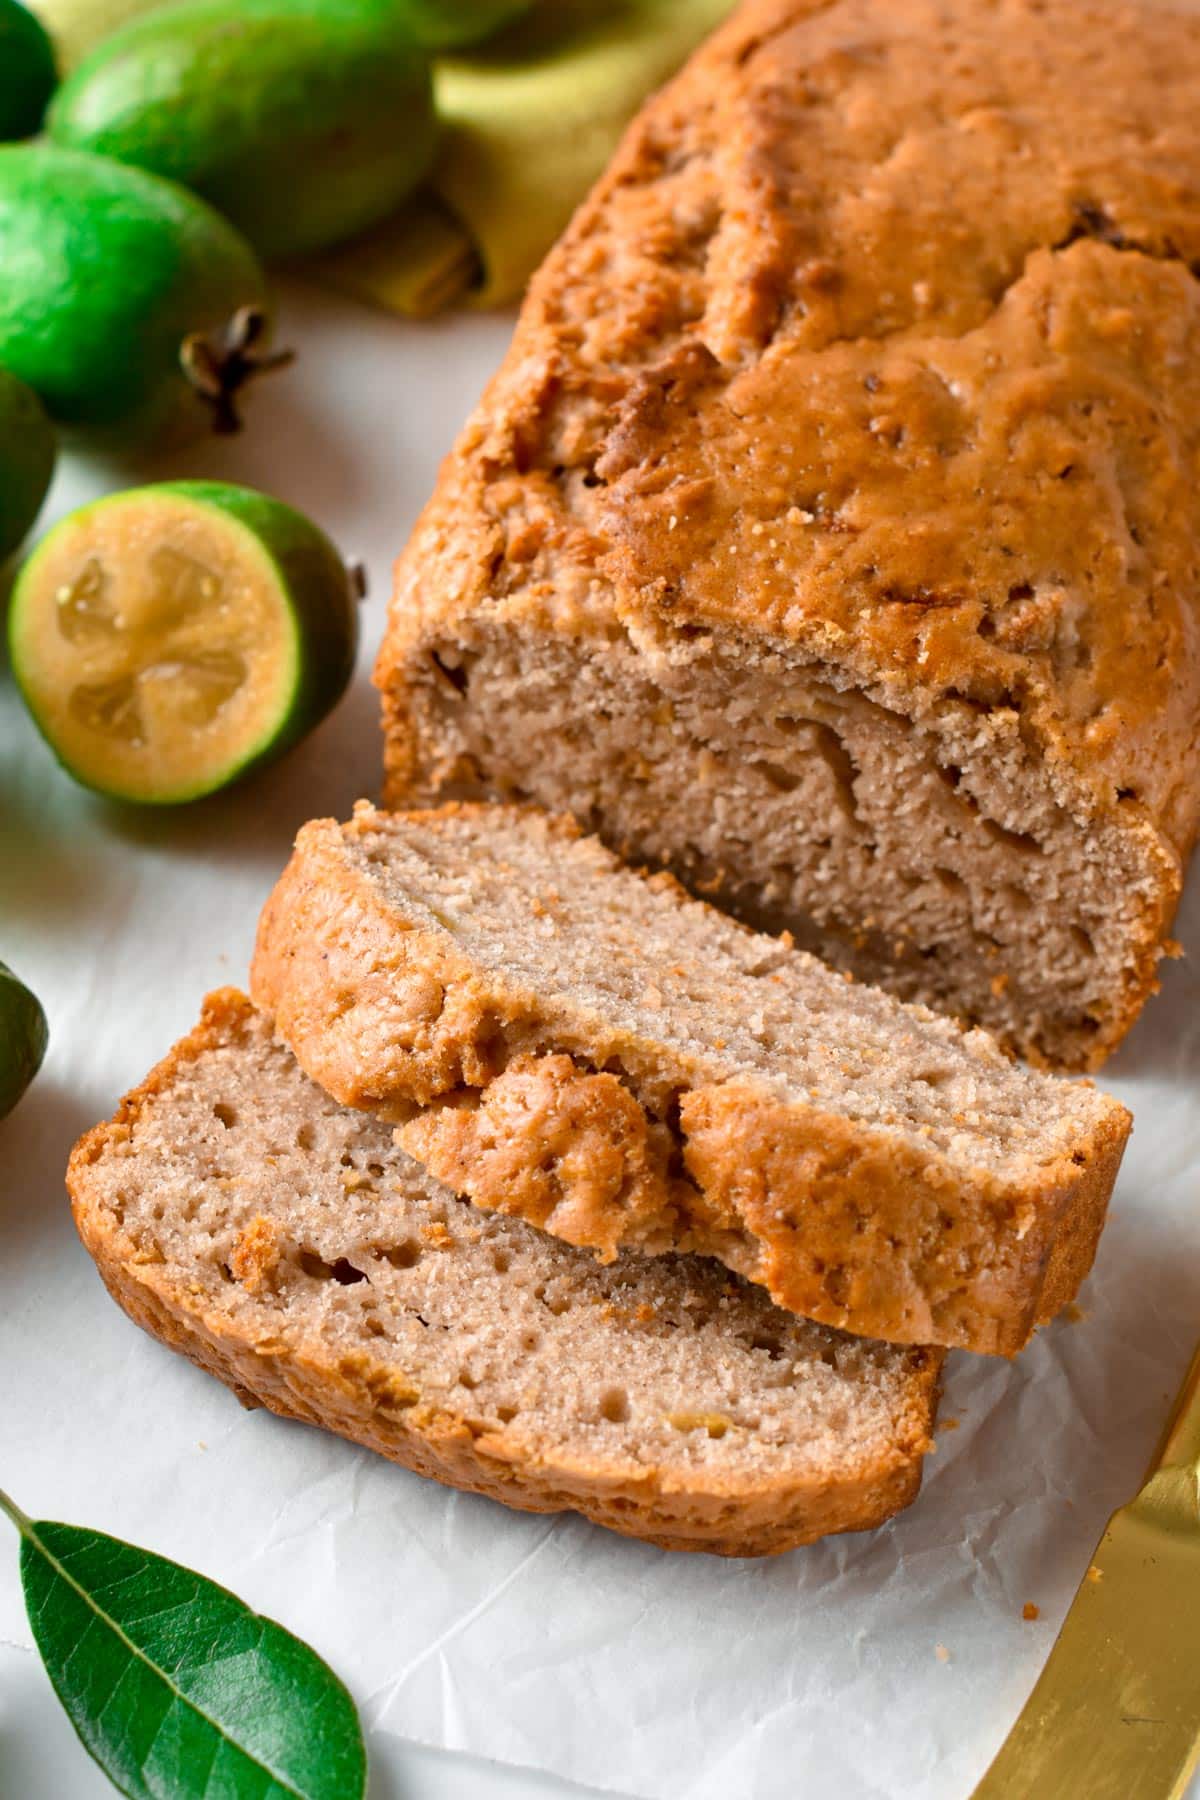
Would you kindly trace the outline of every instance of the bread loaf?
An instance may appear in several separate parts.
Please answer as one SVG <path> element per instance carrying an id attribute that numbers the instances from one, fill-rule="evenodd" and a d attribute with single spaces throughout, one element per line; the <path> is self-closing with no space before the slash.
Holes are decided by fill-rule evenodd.
<path id="1" fill-rule="evenodd" d="M 534 1512 L 572 1509 L 609 1528 L 665 1546 L 741 1556 L 774 1553 L 830 1532 L 873 1527 L 915 1497 L 934 1420 L 940 1352 L 875 1345 L 787 1317 L 755 1289 L 700 1259 L 622 1259 L 608 1268 L 519 1222 L 479 1213 L 425 1175 L 370 1116 L 341 1108 L 307 1079 L 243 996 L 229 989 L 209 997 L 199 1025 L 73 1154 L 68 1179 L 79 1231 L 112 1294 L 136 1322 L 229 1385 L 244 1402 L 326 1427 L 424 1474 Z"/>
<path id="2" fill-rule="evenodd" d="M 362 804 L 351 823 L 311 822 L 261 919 L 251 990 L 307 1073 L 340 1100 L 400 1121 L 399 1142 L 458 1192 L 611 1257 L 621 1247 L 710 1253 L 766 1288 L 782 1307 L 864 1335 L 1011 1354 L 1074 1293 L 1091 1263 L 1130 1123 L 1125 1109 L 1093 1088 L 1020 1069 L 984 1034 L 846 979 L 781 940 L 746 930 L 662 875 L 645 880 L 566 820 L 497 805 L 452 805 L 432 814 L 389 815 Z"/>
<path id="3" fill-rule="evenodd" d="M 901 992 L 985 1023 L 1033 1060 L 1094 1068 L 1117 1043 L 1152 990 L 1200 814 L 1200 105 L 1200 12 L 1162 0 L 748 0 L 632 128 L 613 165 L 531 286 L 509 355 L 450 458 L 400 565 L 391 621 L 376 673 L 385 700 L 389 804 L 449 796 L 527 797 L 575 815 L 625 854 L 667 864 L 690 885 Z"/>

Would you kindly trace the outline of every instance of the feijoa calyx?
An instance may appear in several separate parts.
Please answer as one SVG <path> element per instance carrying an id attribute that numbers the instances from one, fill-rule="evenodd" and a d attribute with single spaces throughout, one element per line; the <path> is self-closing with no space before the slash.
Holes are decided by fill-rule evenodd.
<path id="1" fill-rule="evenodd" d="M 213 203 L 267 257 L 313 252 L 373 225 L 399 205 L 425 173 L 432 159 L 436 128 L 429 63 L 393 0 L 177 0 L 124 26 L 100 44 L 58 91 L 48 119 L 55 143 L 99 153 L 176 180 Z"/>
<path id="2" fill-rule="evenodd" d="M 48 1035 L 45 1014 L 37 998 L 4 963 L 0 963 L 0 1119 L 13 1109 L 40 1068 L 47 1047 Z"/>
<path id="3" fill-rule="evenodd" d="M 8 639 L 14 675 L 33 718 L 63 765 L 83 784 L 115 799 L 152 804 L 175 804 L 213 793 L 292 747 L 332 709 L 351 677 L 357 640 L 357 605 L 353 578 L 325 533 L 292 508 L 255 490 L 214 482 L 185 481 L 132 490 L 82 508 L 55 526 L 24 566 L 13 591 Z"/>
<path id="4" fill-rule="evenodd" d="M 236 230 L 210 207 L 175 184 L 103 157 L 40 143 L 0 146 L 0 364 L 35 389 L 54 421 L 117 448 L 168 444 L 237 424 L 236 394 L 253 374 L 277 361 L 264 351 L 270 316 L 265 278 L 253 251 Z"/>
<path id="5" fill-rule="evenodd" d="M 27 535 L 41 507 L 53 473 L 56 453 L 54 430 L 36 394 L 13 375 L 0 368 L 0 563 L 12 553 Z"/>

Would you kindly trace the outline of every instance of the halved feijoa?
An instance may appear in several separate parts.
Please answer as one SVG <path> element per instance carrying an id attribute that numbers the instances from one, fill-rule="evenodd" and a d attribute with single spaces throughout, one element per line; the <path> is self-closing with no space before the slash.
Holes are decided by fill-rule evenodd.
<path id="1" fill-rule="evenodd" d="M 64 766 L 83 784 L 114 798 L 153 804 L 179 803 L 210 794 L 291 747 L 329 713 L 349 682 L 357 640 L 356 597 L 351 577 L 332 543 L 312 522 L 281 502 L 248 488 L 186 480 L 132 490 L 79 509 L 53 529 L 24 566 L 13 593 L 8 631 L 13 671 L 34 720 Z"/>
<path id="2" fill-rule="evenodd" d="M 40 1068 L 46 1050 L 48 1035 L 45 1015 L 37 998 L 4 963 L 0 963 L 0 1119 L 13 1109 Z"/>

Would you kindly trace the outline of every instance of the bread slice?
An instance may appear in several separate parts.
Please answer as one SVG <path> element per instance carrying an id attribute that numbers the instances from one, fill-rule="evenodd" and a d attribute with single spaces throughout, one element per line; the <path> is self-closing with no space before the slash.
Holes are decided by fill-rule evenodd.
<path id="1" fill-rule="evenodd" d="M 1016 1067 L 987 1036 L 849 981 L 784 941 L 750 932 L 662 877 L 643 878 L 567 821 L 522 808 L 452 805 L 437 812 L 391 815 L 361 804 L 349 825 L 309 823 L 261 921 L 251 989 L 307 1072 L 339 1100 L 399 1121 L 398 1141 L 457 1191 L 611 1257 L 619 1248 L 700 1250 L 766 1287 L 781 1307 L 872 1337 L 1012 1353 L 1075 1292 L 1091 1263 L 1130 1123 L 1126 1110 L 1085 1083 L 1066 1084 Z"/>
<path id="2" fill-rule="evenodd" d="M 387 729 L 388 804 L 521 796 L 575 816 L 628 857 L 669 865 L 689 886 L 902 994 L 983 1023 L 1032 1059 L 1063 1067 L 1098 1067 L 1150 995 L 1200 820 L 1200 198 L 1200 7 L 1107 0 L 747 0 L 633 126 L 612 166 L 531 285 L 506 361 L 464 431 L 400 562 L 388 632 L 377 666 Z"/>
<path id="3" fill-rule="evenodd" d="M 80 1140 L 67 1175 L 79 1232 L 112 1294 L 137 1323 L 220 1378 L 246 1402 L 329 1428 L 423 1474 L 530 1511 L 576 1510 L 601 1525 L 663 1546 L 741 1556 L 777 1553 L 830 1532 L 874 1527 L 915 1497 L 934 1419 L 940 1352 L 869 1343 L 785 1316 L 759 1291 L 700 1258 L 625 1258 L 607 1267 L 519 1222 L 479 1212 L 428 1177 L 369 1115 L 339 1107 L 307 1078 L 243 995 L 230 989 L 209 996 L 199 1025 L 122 1104 L 115 1118 Z"/>

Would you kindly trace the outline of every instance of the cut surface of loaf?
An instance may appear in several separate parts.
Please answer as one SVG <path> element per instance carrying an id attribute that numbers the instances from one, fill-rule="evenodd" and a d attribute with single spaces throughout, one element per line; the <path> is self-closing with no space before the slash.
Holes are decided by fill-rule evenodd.
<path id="1" fill-rule="evenodd" d="M 628 856 L 665 863 L 693 887 L 904 994 L 983 1022 L 1036 1062 L 1098 1067 L 1150 994 L 1200 817 L 1200 106 L 1200 10 L 1119 0 L 748 0 L 632 128 L 612 167 L 532 284 L 509 355 L 449 459 L 403 559 L 377 677 L 384 695 L 390 805 L 496 795 L 570 812 Z"/>
<path id="2" fill-rule="evenodd" d="M 261 919 L 251 990 L 305 1070 L 341 1101 L 398 1121 L 398 1140 L 455 1190 L 609 1256 L 620 1248 L 700 1250 L 765 1286 L 782 1307 L 868 1336 L 1010 1353 L 1072 1296 L 1091 1263 L 1130 1123 L 1125 1109 L 1091 1087 L 1021 1070 L 986 1035 L 848 980 L 783 940 L 749 931 L 663 876 L 643 877 L 569 822 L 529 808 L 457 804 L 429 813 L 387 814 L 361 803 L 351 823 L 311 822 Z"/>
<path id="3" fill-rule="evenodd" d="M 576 1510 L 596 1522 L 667 1547 L 747 1556 L 782 1551 L 829 1532 L 873 1527 L 914 1498 L 934 1421 L 940 1353 L 863 1341 L 785 1316 L 759 1291 L 700 1258 L 627 1258 L 607 1267 L 515 1220 L 484 1215 L 440 1186 L 393 1144 L 389 1130 L 367 1115 L 340 1107 L 307 1078 L 243 995 L 228 989 L 208 997 L 200 1024 L 123 1103 L 114 1120 L 79 1141 L 67 1176 L 79 1232 L 111 1292 L 135 1321 L 232 1387 L 245 1402 L 326 1427 L 426 1475 L 530 1511 Z"/>

